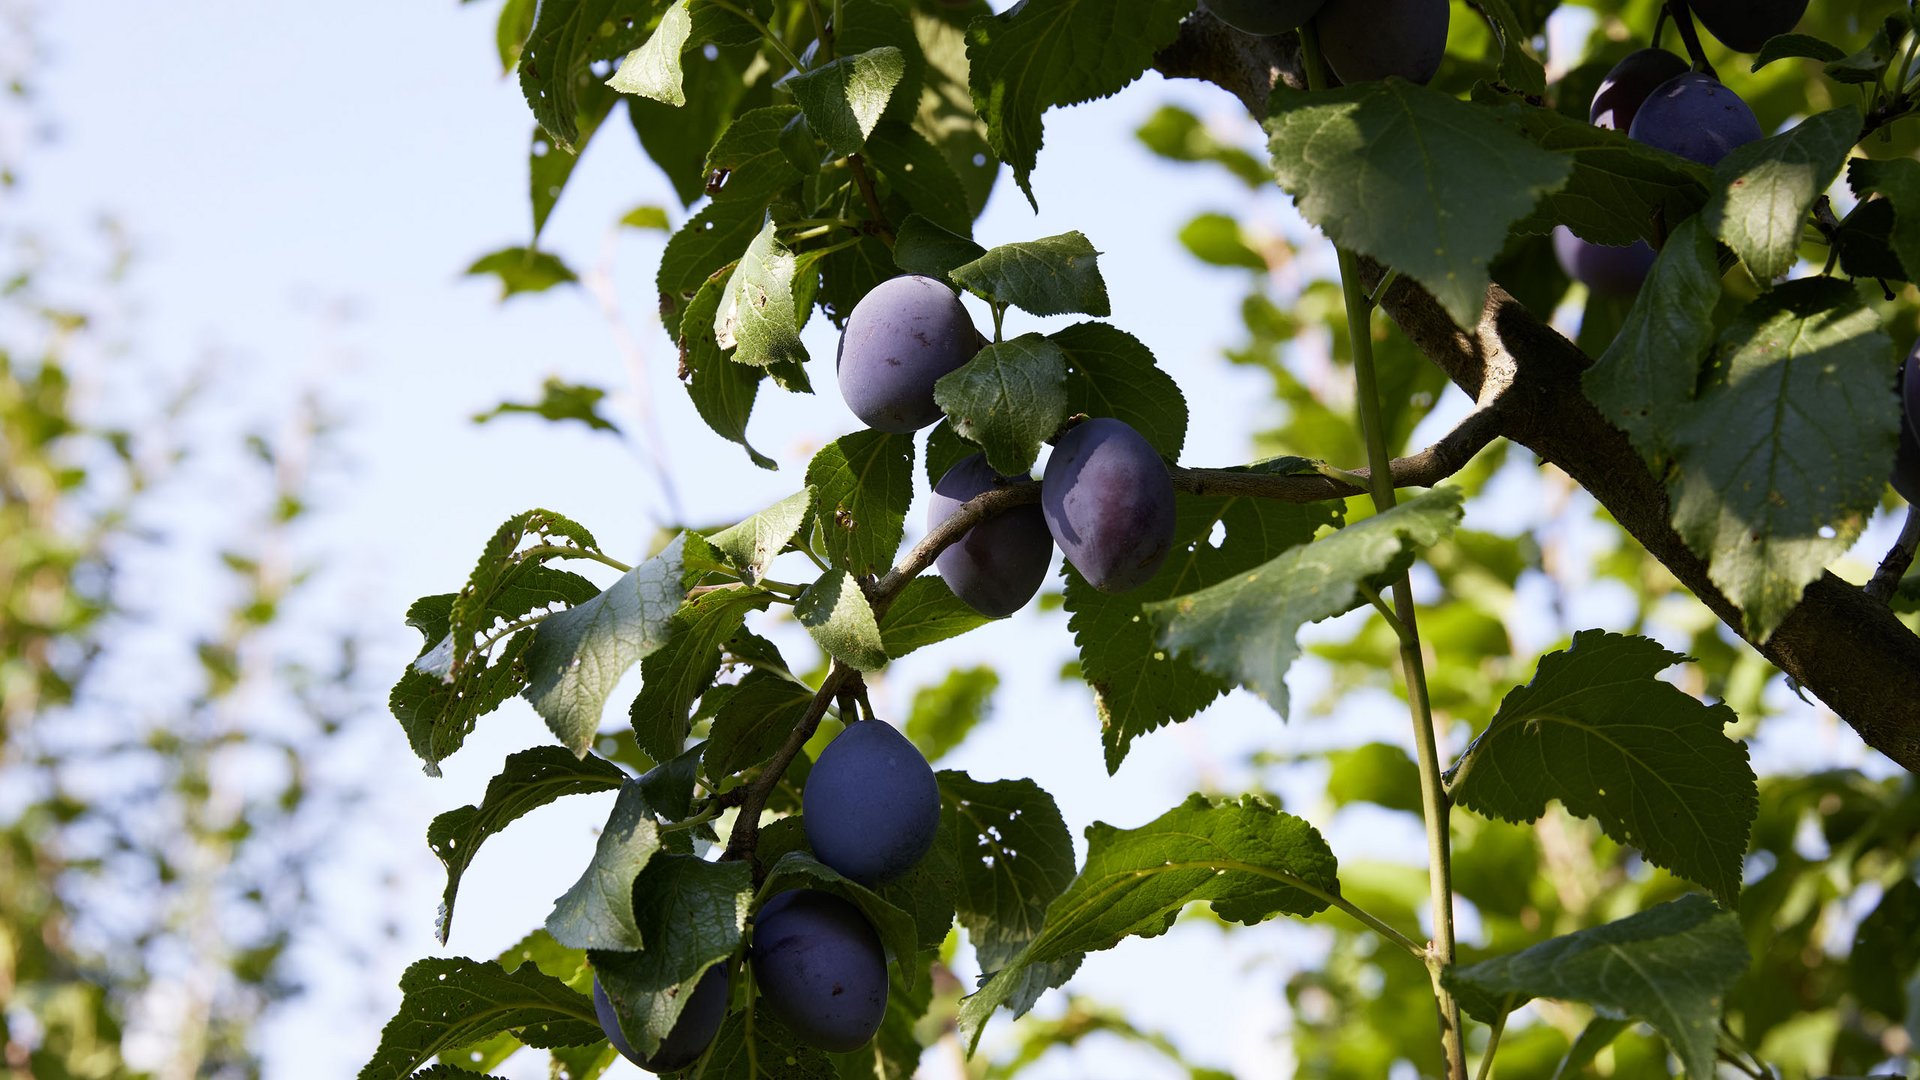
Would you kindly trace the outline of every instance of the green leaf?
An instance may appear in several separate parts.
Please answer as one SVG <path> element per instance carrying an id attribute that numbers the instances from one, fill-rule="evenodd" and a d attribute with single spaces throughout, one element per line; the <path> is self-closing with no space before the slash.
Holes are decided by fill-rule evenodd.
<path id="1" fill-rule="evenodd" d="M 909 582 L 889 607 L 879 623 L 881 637 L 888 656 L 896 660 L 919 648 L 965 633 L 994 620 L 980 614 L 954 595 L 939 577 L 921 576 Z"/>
<path id="2" fill-rule="evenodd" d="M 809 463 L 805 483 L 812 492 L 812 510 L 828 560 L 834 565 L 863 576 L 888 570 L 903 536 L 905 516 L 912 497 L 913 436 L 867 431 L 849 434 L 821 449 Z"/>
<path id="3" fill-rule="evenodd" d="M 688 392 L 702 418 L 715 433 L 743 447 L 756 466 L 773 471 L 778 464 L 755 449 L 746 438 L 746 428 L 765 370 L 735 363 L 718 345 L 712 330 L 728 275 L 718 274 L 704 282 L 685 309 L 678 333 L 679 360 Z"/>
<path id="4" fill-rule="evenodd" d="M 876 889 L 881 899 L 907 913 L 915 926 L 917 943 L 923 958 L 929 950 L 940 950 L 953 929 L 955 918 L 955 896 L 959 886 L 959 871 L 952 853 L 952 845 L 943 833 L 936 829 L 935 841 L 926 856 L 903 875 L 888 882 Z"/>
<path id="5" fill-rule="evenodd" d="M 635 206 L 620 218 L 618 224 L 624 227 L 647 231 L 671 232 L 668 214 L 663 208 L 649 204 Z"/>
<path id="6" fill-rule="evenodd" d="M 1905 876 L 1886 889 L 1874 910 L 1859 922 L 1847 961 L 1848 987 L 1860 1004 L 1897 1023 L 1905 1021 L 1910 1006 L 1908 984 L 1920 966 L 1920 885 Z"/>
<path id="7" fill-rule="evenodd" d="M 1071 231 L 1057 236 L 994 247 L 974 261 L 952 269 L 951 281 L 991 303 L 1012 305 L 1036 315 L 1085 313 L 1103 317 L 1111 313 L 1105 283 L 1098 266 L 1098 252 L 1081 232 Z"/>
<path id="8" fill-rule="evenodd" d="M 1550 192 L 1514 229 L 1525 233 L 1546 234 L 1557 224 L 1565 224 L 1581 237 L 1595 243 L 1623 245 L 1642 239 L 1658 242 L 1664 229 L 1691 216 L 1708 201 L 1712 170 L 1634 141 L 1623 133 L 1587 124 L 1584 108 L 1576 118 L 1545 108 L 1514 103 L 1511 98 L 1475 95 L 1486 113 L 1565 161 L 1571 167 L 1565 184 Z"/>
<path id="9" fill-rule="evenodd" d="M 1448 982 L 1486 1000 L 1508 999 L 1515 1006 L 1534 996 L 1588 1003 L 1605 1015 L 1641 1018 L 1662 1033 L 1695 1080 L 1712 1080 L 1718 1023 L 1727 991 L 1750 964 L 1738 918 L 1700 895 L 1690 895 L 1606 925 L 1556 938 L 1518 953 L 1449 971 Z"/>
<path id="10" fill-rule="evenodd" d="M 753 890 L 751 867 L 745 862 L 709 862 L 687 855 L 662 855 L 649 862 L 632 883 L 633 913 L 648 946 L 640 952 L 593 951 L 590 955 L 598 980 L 615 1005 L 622 1032 L 642 1055 L 653 1054 L 679 1018 L 697 983 L 713 965 L 728 963 L 740 951 Z"/>
<path id="11" fill-rule="evenodd" d="M 1792 269 L 1813 203 L 1833 183 L 1859 136 L 1863 119 L 1858 110 L 1850 106 L 1818 113 L 1784 133 L 1736 148 L 1716 168 L 1716 177 L 1725 187 L 1705 211 L 1708 227 L 1744 260 L 1762 286 Z"/>
<path id="12" fill-rule="evenodd" d="M 672 618 L 665 631 L 665 642 L 641 661 L 642 686 L 628 711 L 640 750 L 662 762 L 681 754 L 690 729 L 690 716 L 695 700 L 711 686 L 720 666 L 720 647 L 740 630 L 748 613 L 765 610 L 771 597 L 752 589 L 721 589 L 689 599 Z"/>
<path id="13" fill-rule="evenodd" d="M 873 671 L 885 666 L 887 655 L 872 608 L 858 581 L 847 570 L 835 570 L 823 576 L 805 590 L 794 606 L 794 614 L 821 648 L 834 659 L 861 671 Z"/>
<path id="14" fill-rule="evenodd" d="M 536 5 L 536 0 L 506 0 L 496 23 L 496 46 L 501 65 L 502 74 L 510 74 L 516 65 L 525 43 L 533 28 Z"/>
<path id="15" fill-rule="evenodd" d="M 1202 669 L 1242 685 L 1265 699 L 1284 719 L 1288 714 L 1288 695 L 1284 675 L 1299 651 L 1297 633 L 1307 624 L 1341 614 L 1367 601 L 1361 586 L 1399 566 L 1415 551 L 1447 537 L 1463 515 L 1459 489 L 1447 488 L 1427 492 L 1393 508 L 1307 544 L 1285 551 L 1267 563 L 1202 590 L 1145 606 L 1144 612 L 1160 629 L 1159 639 L 1168 649 L 1190 655 Z"/>
<path id="16" fill-rule="evenodd" d="M 701 1080 L 838 1080 L 833 1063 L 824 1053 L 805 1044 L 780 1024 L 766 1009 L 757 1010 L 749 1026 L 744 1010 L 729 1015 L 716 1035 Z"/>
<path id="17" fill-rule="evenodd" d="M 621 56 L 644 40 L 654 12 L 654 0 L 542 0 L 520 60 L 520 85 L 537 121 L 552 137 L 560 149 L 576 154 L 584 143 L 577 120 L 581 83 L 595 87 L 599 81 L 584 77 L 589 62 Z"/>
<path id="18" fill-rule="evenodd" d="M 1907 158 L 1880 160 L 1857 158 L 1848 163 L 1849 185 L 1862 198 L 1876 193 L 1892 204 L 1893 222 L 1888 238 L 1891 249 L 1908 275 L 1920 274 L 1920 162 Z"/>
<path id="19" fill-rule="evenodd" d="M 873 927 L 891 960 L 903 968 L 917 952 L 917 930 L 913 918 L 906 912 L 882 899 L 877 893 L 844 877 L 806 852 L 795 850 L 781 855 L 770 868 L 761 892 L 769 897 L 790 889 L 811 889 L 836 895 L 857 907 Z"/>
<path id="20" fill-rule="evenodd" d="M 939 150 L 921 134 L 903 122 L 883 121 L 869 136 L 864 152 L 867 161 L 880 169 L 893 194 L 904 199 L 917 215 L 943 229 L 959 234 L 970 233 L 973 215 L 962 183 Z M 895 256 L 898 260 L 898 242 L 896 238 Z"/>
<path id="21" fill-rule="evenodd" d="M 769 198 L 799 182 L 804 176 L 781 147 L 781 142 L 790 125 L 801 113 L 790 104 L 755 108 L 743 113 L 726 127 L 706 157 L 705 171 L 725 174 L 725 181 L 712 195 L 715 201 L 738 202 L 764 205 Z"/>
<path id="22" fill-rule="evenodd" d="M 963 184 L 971 217 L 980 215 L 998 178 L 1001 165 L 988 140 L 987 124 L 974 108 L 970 87 L 965 25 L 970 19 L 992 14 L 986 0 L 965 0 L 938 10 L 915 9 L 910 13 L 913 31 L 926 64 L 919 98 L 912 118 L 914 126 L 931 140 Z"/>
<path id="23" fill-rule="evenodd" d="M 1776 61 L 1789 58 L 1802 58 L 1818 60 L 1827 63 L 1844 59 L 1847 54 L 1837 46 L 1813 36 L 1793 33 L 1776 35 L 1767 40 L 1753 61 L 1749 71 L 1756 72 Z"/>
<path id="24" fill-rule="evenodd" d="M 991 667 L 953 669 L 940 683 L 921 687 L 915 691 L 905 727 L 906 734 L 929 762 L 935 762 L 962 742 L 970 731 L 990 714 L 992 695 L 999 688 L 999 677 Z"/>
<path id="25" fill-rule="evenodd" d="M 935 382 L 935 399 L 961 435 L 984 449 L 990 466 L 1003 475 L 1024 475 L 1033 467 L 1041 444 L 1058 430 L 1066 415 L 1066 358 L 1057 344 L 1039 334 L 1033 333 L 983 347 L 970 361 Z"/>
<path id="26" fill-rule="evenodd" d="M 1084 413 L 1093 417 L 1110 417 L 1129 423 L 1168 461 L 1177 461 L 1183 448 L 1189 414 L 1184 396 L 1175 380 L 1157 365 L 1152 352 L 1135 337 L 1109 324 L 1083 321 L 1048 335 L 1065 352 L 1068 365 L 1067 414 Z"/>
<path id="27" fill-rule="evenodd" d="M 859 152 L 879 122 L 894 91 L 907 71 L 903 52 L 894 46 L 884 46 L 854 55 L 845 56 L 786 79 L 785 87 L 792 93 L 812 129 L 837 158 Z"/>
<path id="28" fill-rule="evenodd" d="M 1041 932 L 1047 910 L 1074 877 L 1074 855 L 1071 837 L 1052 796 L 1030 779 L 979 781 L 960 771 L 944 770 L 937 774 L 942 796 L 943 832 L 951 846 L 953 860 L 960 872 L 954 904 L 984 971 L 991 973 L 1012 962 Z"/>
<path id="29" fill-rule="evenodd" d="M 662 171 L 683 206 L 689 206 L 707 193 L 709 151 L 742 108 L 764 104 L 770 93 L 771 72 L 765 72 L 757 43 L 746 47 L 717 47 L 715 59 L 692 59 L 683 54 L 683 87 L 688 103 L 678 107 L 636 96 L 624 97 L 627 117 L 645 152 Z M 712 7 L 703 1 L 693 8 L 697 36 L 701 11 Z M 618 99 L 608 87 L 599 87 Z M 738 253 L 736 247 L 723 262 Z"/>
<path id="30" fill-rule="evenodd" d="M 1205 212 L 1191 219 L 1179 232 L 1178 238 L 1191 254 L 1201 261 L 1216 266 L 1244 268 L 1264 273 L 1268 268 L 1267 261 L 1247 240 L 1237 219 L 1229 215 L 1216 212 Z"/>
<path id="31" fill-rule="evenodd" d="M 807 519 L 811 501 L 811 490 L 804 489 L 733 525 L 709 536 L 708 542 L 726 557 L 749 584 L 755 582 L 766 573 L 772 562 L 794 539 Z"/>
<path id="32" fill-rule="evenodd" d="M 1335 858 L 1317 831 L 1304 820 L 1279 812 L 1254 796 L 1219 804 L 1198 795 L 1139 829 L 1121 830 L 1099 822 L 1089 828 L 1087 862 L 1063 894 L 1049 906 L 1042 930 L 1009 966 L 1001 969 L 962 1003 L 959 1020 L 963 1034 L 974 1046 L 992 1011 L 1007 1000 L 1024 966 L 1110 948 L 1128 936 L 1152 937 L 1164 933 L 1187 904 L 1206 900 L 1221 920 L 1252 925 L 1282 912 L 1303 917 L 1322 912 L 1339 889 Z"/>
<path id="33" fill-rule="evenodd" d="M 585 148 L 612 110 L 619 96 L 599 81 L 590 70 L 583 69 L 575 75 L 575 126 L 577 130 L 571 150 L 557 145 L 545 129 L 536 123 L 530 137 L 528 157 L 528 187 L 534 242 L 538 241 Z"/>
<path id="34" fill-rule="evenodd" d="M 1526 26 L 1522 24 L 1508 0 L 1487 0 L 1481 10 L 1494 22 L 1502 50 L 1499 71 L 1502 83 L 1510 90 L 1537 99 L 1545 96 L 1547 90 L 1546 73 L 1540 61 L 1525 51 L 1526 42 L 1532 35 Z"/>
<path id="35" fill-rule="evenodd" d="M 457 892 L 462 876 L 485 841 L 528 812 L 565 796 L 618 789 L 627 778 L 624 771 L 594 754 L 578 757 L 559 746 L 540 746 L 508 756 L 500 773 L 490 780 L 481 802 L 439 814 L 427 829 L 427 843 L 446 868 L 447 879 L 436 923 L 436 936 L 442 945 L 448 942 Z"/>
<path id="36" fill-rule="evenodd" d="M 623 784 L 592 858 L 582 876 L 557 899 L 544 927 L 558 943 L 571 948 L 635 951 L 646 946 L 634 914 L 635 878 L 661 848 L 660 828 L 637 781 Z"/>
<path id="37" fill-rule="evenodd" d="M 1897 16 L 1889 16 L 1880 26 L 1866 46 L 1854 53 L 1825 65 L 1824 73 L 1837 82 L 1853 85 L 1876 84 L 1882 82 L 1889 67 L 1898 55 L 1897 42 L 1906 35 L 1905 21 Z"/>
<path id="38" fill-rule="evenodd" d="M 967 237 L 943 227 L 923 215 L 917 213 L 908 217 L 899 227 L 893 252 L 894 262 L 903 272 L 933 277 L 952 285 L 951 272 L 958 267 L 974 262 L 986 253 L 986 249 Z"/>
<path id="39" fill-rule="evenodd" d="M 1363 801 L 1416 814 L 1421 812 L 1421 792 L 1418 768 L 1403 748 L 1375 741 L 1354 748 L 1332 751 L 1327 756 L 1331 767 L 1326 786 L 1328 798 L 1337 806 Z"/>
<path id="40" fill-rule="evenodd" d="M 539 624 L 524 659 L 529 681 L 524 694 L 561 742 L 578 754 L 585 754 L 599 728 L 607 696 L 630 667 L 661 646 L 684 594 L 682 556 L 686 536 L 682 533 L 659 554 L 637 566 L 597 596 Z"/>
<path id="41" fill-rule="evenodd" d="M 1475 326 L 1484 305 L 1490 263 L 1503 246 L 1510 226 L 1528 213 L 1540 197 L 1563 186 L 1572 163 L 1533 144 L 1476 107 L 1441 92 L 1397 79 L 1311 93 L 1277 90 L 1267 124 L 1276 177 L 1294 197 L 1303 216 L 1323 229 L 1336 243 L 1389 264 L 1423 285 L 1461 326 Z"/>
<path id="42" fill-rule="evenodd" d="M 495 963 L 461 958 L 431 958 L 414 962 L 401 977 L 402 1004 L 385 1026 L 373 1059 L 359 1072 L 359 1080 L 403 1080 L 442 1053 L 463 1047 L 502 1031 L 513 1031 L 524 1044 L 541 1048 L 593 1043 L 603 1038 L 588 998 L 528 965 L 508 973 Z"/>
<path id="43" fill-rule="evenodd" d="M 556 377 L 549 377 L 543 384 L 543 395 L 540 401 L 533 403 L 503 402 L 490 411 L 473 415 L 474 423 L 485 423 L 506 414 L 532 414 L 552 422 L 577 421 L 592 429 L 618 432 L 618 428 L 598 413 L 599 404 L 606 396 L 606 391 L 594 386 L 570 384 Z"/>
<path id="44" fill-rule="evenodd" d="M 520 293 L 541 292 L 559 285 L 578 282 L 577 276 L 557 255 L 525 247 L 511 247 L 482 256 L 465 270 L 467 276 L 496 276 L 502 285 L 501 302 Z"/>
<path id="45" fill-rule="evenodd" d="M 1713 339 L 1712 313 L 1721 295 L 1721 274 L 1713 239 L 1702 216 L 1683 221 L 1657 256 L 1647 279 L 1634 299 L 1622 327 L 1596 363 L 1582 376 L 1585 392 L 1611 423 L 1627 433 L 1642 455 L 1650 459 L 1668 452 L 1670 437 L 1687 409 L 1699 377 L 1700 363 Z"/>
<path id="46" fill-rule="evenodd" d="M 1670 483 L 1674 527 L 1693 550 L 1708 560 L 1710 578 L 1744 613 L 1747 634 L 1762 642 L 1798 603 L 1805 586 L 1849 548 L 1878 504 L 1895 451 L 1899 416 L 1898 400 L 1888 389 L 1895 356 L 1877 315 L 1861 302 L 1853 287 L 1828 278 L 1788 281 L 1752 303 L 1722 335 L 1708 387 L 1686 411 L 1673 437 L 1679 468 Z"/>
<path id="47" fill-rule="evenodd" d="M 794 292 L 796 260 L 792 252 L 777 240 L 775 223 L 769 218 L 743 255 L 730 277 L 713 323 L 716 339 L 721 349 L 734 349 L 734 362 L 762 368 L 784 363 L 804 364 L 809 358 L 799 336 L 800 319 Z"/>
<path id="48" fill-rule="evenodd" d="M 660 292 L 672 301 L 692 297 L 712 274 L 731 263 L 735 263 L 760 233 L 765 219 L 765 203 L 758 199 L 717 199 L 685 222 L 670 238 L 662 254 L 656 280 Z"/>
<path id="49" fill-rule="evenodd" d="M 1154 154 L 1174 161 L 1191 162 L 1212 162 L 1225 168 L 1250 189 L 1260 189 L 1272 182 L 1272 173 L 1264 162 L 1242 149 L 1219 141 L 1197 116 L 1177 106 L 1163 104 L 1136 131 L 1137 138 Z"/>
<path id="50" fill-rule="evenodd" d="M 1167 724 L 1184 721 L 1231 687 L 1229 683 L 1203 670 L 1192 659 L 1161 648 L 1144 606 L 1228 580 L 1295 546 L 1309 541 L 1319 526 L 1338 522 L 1338 503 L 1286 504 L 1271 500 L 1178 498 L 1173 552 L 1153 579 L 1139 588 L 1119 595 L 1095 591 L 1068 565 L 1065 604 L 1079 651 L 1081 671 L 1095 696 L 1108 772 L 1116 772 L 1134 739 Z M 1210 538 L 1217 524 L 1225 527 L 1225 537 L 1217 546 Z"/>
<path id="51" fill-rule="evenodd" d="M 1657 676 L 1662 670 L 1689 659 L 1647 639 L 1587 630 L 1576 634 L 1570 649 L 1544 655 L 1532 683 L 1508 692 L 1486 729 L 1454 766 L 1449 789 L 1456 803 L 1486 816 L 1530 824 L 1557 798 L 1573 815 L 1595 819 L 1611 839 L 1639 848 L 1648 861 L 1704 886 L 1730 908 L 1737 899 L 1749 831 L 1758 807 L 1757 784 L 1744 745 L 1727 737 L 1722 729 L 1737 718 L 1725 703 L 1709 706 Z"/>
<path id="52" fill-rule="evenodd" d="M 1071 105 L 1114 94 L 1151 68 L 1155 54 L 1176 39 L 1182 19 L 1193 10 L 1194 0 L 1056 0 L 1017 5 L 1002 14 L 973 20 L 967 32 L 972 98 L 979 116 L 986 121 L 994 156 L 1012 166 L 1018 184 L 1037 211 L 1030 180 L 1043 141 L 1042 116 L 1048 108 Z"/>
<path id="53" fill-rule="evenodd" d="M 681 54 L 693 29 L 688 0 L 676 0 L 661 16 L 657 27 L 641 47 L 628 54 L 607 84 L 616 92 L 649 98 L 673 106 L 680 106 L 686 103 L 682 82 Z"/>
<path id="54" fill-rule="evenodd" d="M 767 760 L 776 752 L 813 703 L 814 690 L 770 671 L 757 670 L 748 673 L 715 713 L 704 757 L 704 771 L 709 778 L 717 781 Z"/>

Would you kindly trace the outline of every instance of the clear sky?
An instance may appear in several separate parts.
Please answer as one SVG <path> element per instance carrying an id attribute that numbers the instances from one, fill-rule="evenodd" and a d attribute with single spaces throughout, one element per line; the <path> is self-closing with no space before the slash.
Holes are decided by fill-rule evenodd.
<path id="1" fill-rule="evenodd" d="M 385 687 L 419 645 L 401 619 L 411 598 L 455 589 L 494 526 L 524 508 L 547 506 L 587 524 L 613 554 L 635 558 L 674 516 L 654 478 L 645 442 L 516 418 L 477 428 L 467 417 L 505 398 L 530 399 L 548 374 L 616 388 L 611 415 L 634 432 L 640 403 L 650 399 L 687 522 L 714 523 L 744 515 L 796 489 L 814 448 L 859 426 L 839 401 L 825 363 L 835 345 L 823 318 L 809 327 L 817 397 L 763 392 L 751 436 L 782 468 L 765 473 L 701 425 L 673 377 L 674 357 L 651 314 L 659 237 L 609 227 L 635 203 L 680 207 L 620 121 L 594 141 L 549 226 L 545 243 L 580 270 L 603 266 L 643 363 L 625 364 L 607 318 L 583 290 L 562 289 L 497 305 L 493 283 L 459 276 L 474 256 L 528 239 L 525 152 L 531 120 L 516 84 L 497 70 L 492 5 L 430 0 L 299 4 L 212 0 L 168 7 L 130 0 L 41 0 L 43 108 L 55 125 L 10 205 L 42 232 L 78 243 L 101 212 L 126 221 L 143 256 L 136 282 L 140 362 L 180 369 L 216 354 L 232 370 L 238 411 L 278 408 L 298 386 L 319 385 L 342 419 L 347 478 L 324 489 L 321 547 L 329 575 L 327 617 L 368 635 L 369 701 L 351 773 L 376 789 L 327 876 L 327 920 L 299 956 L 311 992 L 273 1020 L 266 1045 L 273 1080 L 331 1080 L 358 1071 L 398 996 L 393 984 L 411 959 L 447 953 L 489 957 L 537 925 L 589 855 L 606 800 L 577 797 L 531 815 L 491 842 L 466 877 L 453 941 L 445 951 L 430 936 L 442 877 L 422 837 L 432 815 L 475 800 L 505 753 L 546 740 L 541 722 L 517 699 L 487 719 L 437 781 L 424 777 L 383 704 Z M 1253 197 L 1219 171 L 1158 162 L 1136 146 L 1130 133 L 1161 102 L 1180 101 L 1256 151 L 1260 133 L 1222 91 L 1147 78 L 1110 101 L 1048 115 L 1035 215 L 1004 181 L 975 233 L 989 245 L 1081 229 L 1101 251 L 1117 323 L 1146 342 L 1186 389 L 1192 416 L 1185 463 L 1226 465 L 1248 458 L 1250 433 L 1275 420 L 1265 375 L 1229 368 L 1219 351 L 1240 338 L 1241 272 L 1203 268 L 1179 249 L 1174 233 L 1194 212 L 1225 208 L 1304 237 L 1278 190 Z M 1313 769 L 1256 776 L 1248 752 L 1405 737 L 1402 705 L 1362 695 L 1333 722 L 1283 723 L 1258 701 L 1236 694 L 1193 722 L 1140 740 L 1117 777 L 1105 776 L 1090 698 L 1056 677 L 1073 652 L 1063 616 L 1032 611 L 896 663 L 875 689 L 881 714 L 900 722 L 915 689 L 958 665 L 994 664 L 1003 676 L 994 719 L 946 762 L 983 778 L 1031 775 L 1055 794 L 1075 835 L 1094 819 L 1137 826 L 1201 787 L 1234 792 L 1264 782 L 1329 831 L 1341 858 L 1418 851 L 1412 827 L 1363 811 L 1327 818 Z M 1076 987 L 1176 1036 L 1197 1060 L 1255 1080 L 1285 1076 L 1283 982 L 1313 958 L 1315 930 L 1279 922 L 1229 936 L 1200 923 L 1090 958 Z M 1050 1060 L 1035 1077 L 1176 1075 L 1098 1039 L 1078 1056 Z M 1622 617 L 1603 594 L 1569 617 L 1597 626 Z M 1321 674 L 1304 664 L 1292 681 L 1309 698 Z M 1496 513 L 1510 529 L 1534 523 L 1531 509 Z M 544 1076 L 544 1062 L 529 1053 L 512 1076 Z M 1566 632 L 1550 620 L 1536 631 L 1540 646 Z M 1520 479 L 1510 506 L 1538 507 Z M 215 497 L 185 516 L 220 515 Z"/>

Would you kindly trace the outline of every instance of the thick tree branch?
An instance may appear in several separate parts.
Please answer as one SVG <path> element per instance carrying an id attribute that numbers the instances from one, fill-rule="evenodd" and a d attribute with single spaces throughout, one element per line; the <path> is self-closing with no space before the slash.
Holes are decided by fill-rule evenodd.
<path id="1" fill-rule="evenodd" d="M 1479 322 L 1468 332 L 1457 327 L 1433 298 L 1411 281 L 1399 278 L 1382 293 L 1382 306 L 1420 350 L 1493 417 L 1499 432 L 1564 471 L 1594 495 L 1618 523 L 1733 630 L 1746 638 L 1742 614 L 1710 580 L 1705 562 L 1673 531 L 1665 484 L 1584 395 L 1579 378 L 1592 359 L 1497 286 L 1491 289 Z M 1809 585 L 1800 604 L 1763 643 L 1747 638 L 1761 654 L 1828 705 L 1870 745 L 1910 771 L 1920 772 L 1920 638 L 1862 590 L 1829 573 Z M 1164 75 L 1212 80 L 1241 100 L 1257 118 L 1264 116 L 1267 93 L 1249 84 L 1249 72 L 1259 67 L 1293 83 L 1294 64 L 1272 54 L 1293 44 L 1285 39 L 1250 39 L 1195 20 L 1159 58 Z M 1363 261 L 1363 278 L 1371 289 L 1384 277 L 1381 266 Z"/>

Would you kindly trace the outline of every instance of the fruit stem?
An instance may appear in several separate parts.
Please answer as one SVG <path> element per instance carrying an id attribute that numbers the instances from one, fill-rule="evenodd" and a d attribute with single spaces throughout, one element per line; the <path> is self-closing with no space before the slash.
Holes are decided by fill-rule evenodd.
<path id="1" fill-rule="evenodd" d="M 1909 507 L 1906 519 L 1899 537 L 1879 566 L 1864 590 L 1867 595 L 1883 602 L 1889 601 L 1898 589 L 1900 582 L 1914 560 L 1916 547 L 1920 547 L 1920 508 Z"/>
<path id="2" fill-rule="evenodd" d="M 1483 1054 L 1476 1076 L 1477 1080 L 1488 1080 L 1492 1075 L 1492 1066 L 1504 1029 L 1509 1014 L 1503 1013 L 1492 1025 L 1488 1042 Z"/>
<path id="3" fill-rule="evenodd" d="M 1446 968 L 1455 961 L 1455 946 L 1450 857 L 1450 803 L 1445 793 L 1409 575 L 1403 572 L 1392 587 L 1394 611 L 1401 625 L 1400 656 L 1414 730 L 1421 787 L 1423 817 L 1428 841 L 1430 897 L 1434 939 L 1427 961 L 1438 1010 L 1448 1080 L 1468 1080 L 1459 1006 L 1441 979 Z M 1363 288 L 1353 252 L 1336 244 L 1356 382 L 1358 411 L 1369 460 L 1369 483 L 1376 512 L 1384 512 L 1396 505 L 1391 462 L 1383 425 L 1371 337 L 1371 300 Z M 1310 90 L 1324 89 L 1326 76 L 1313 25 L 1301 29 L 1302 55 Z"/>
<path id="4" fill-rule="evenodd" d="M 1666 8 L 1671 14 L 1695 71 L 1705 74 L 1719 82 L 1718 74 L 1706 58 L 1687 0 L 1667 0 Z"/>

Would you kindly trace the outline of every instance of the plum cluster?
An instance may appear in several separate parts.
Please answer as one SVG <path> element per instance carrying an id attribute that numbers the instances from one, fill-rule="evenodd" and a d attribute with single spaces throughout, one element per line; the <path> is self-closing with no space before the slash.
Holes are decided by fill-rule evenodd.
<path id="1" fill-rule="evenodd" d="M 1693 71 L 1682 57 L 1659 48 L 1646 48 L 1628 55 L 1609 72 L 1590 104 L 1589 119 L 1596 127 L 1625 132 L 1633 139 L 1712 167 L 1737 147 L 1763 137 L 1758 121 L 1745 102 L 1711 75 Z M 1565 273 L 1597 293 L 1621 297 L 1636 296 L 1651 269 L 1656 253 L 1644 239 L 1627 246 L 1600 245 L 1581 239 L 1564 226 L 1555 227 L 1553 240 L 1556 257 Z"/>
<path id="2" fill-rule="evenodd" d="M 1134 588 L 1152 577 L 1173 547 L 1174 493 L 1164 462 L 1146 439 L 1122 420 L 1102 418 L 1085 421 L 1062 434 L 1043 474 L 1041 506 L 1016 506 L 976 525 L 937 557 L 940 574 L 958 598 L 988 617 L 1007 617 L 1030 601 L 1044 582 L 1056 542 L 1088 583 L 1110 593 Z M 933 393 L 938 380 L 969 361 L 983 342 L 953 291 L 935 279 L 908 274 L 872 288 L 850 314 L 838 353 L 837 376 L 844 399 L 858 417 L 875 430 L 905 433 L 933 424 L 942 415 Z M 1031 479 L 996 473 L 981 454 L 973 454 L 950 467 L 934 485 L 928 511 L 928 528 L 937 528 L 971 499 L 996 488 Z"/>
<path id="3" fill-rule="evenodd" d="M 1431 81 L 1444 58 L 1450 12 L 1449 0 L 1205 0 L 1205 6 L 1221 21 L 1248 34 L 1273 35 L 1298 29 L 1311 20 L 1327 65 L 1337 79 L 1346 84 L 1397 76 L 1422 85 Z"/>

